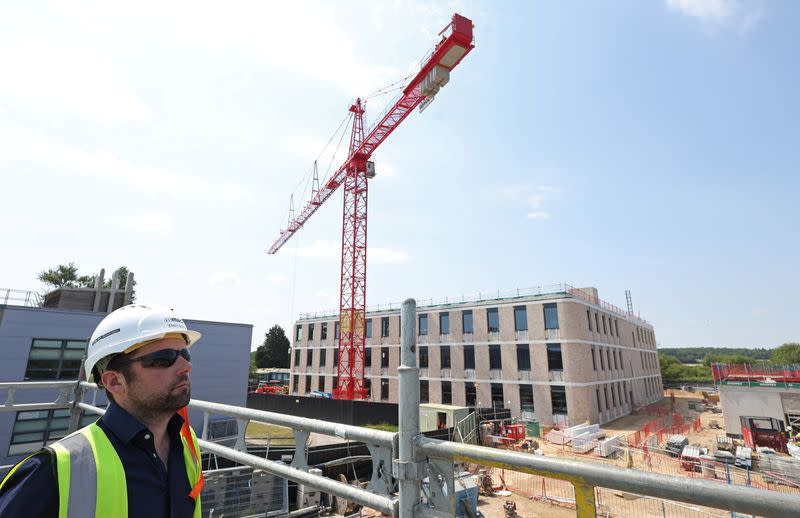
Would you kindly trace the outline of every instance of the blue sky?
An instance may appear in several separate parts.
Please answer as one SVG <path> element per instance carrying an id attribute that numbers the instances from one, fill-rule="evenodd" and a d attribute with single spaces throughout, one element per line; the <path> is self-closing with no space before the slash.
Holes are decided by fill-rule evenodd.
<path id="1" fill-rule="evenodd" d="M 187 317 L 253 323 L 255 344 L 275 322 L 287 327 L 300 312 L 333 309 L 338 305 L 341 193 L 337 193 L 275 257 L 265 253 L 286 220 L 290 192 L 299 206 L 309 167 L 346 113 L 352 100 L 409 74 L 456 10 L 475 21 L 476 48 L 453 73 L 450 82 L 423 114 L 413 113 L 374 155 L 378 175 L 370 184 L 368 304 L 455 296 L 562 282 L 599 288 L 601 298 L 624 307 L 624 290 L 631 289 L 635 309 L 654 324 L 659 345 L 770 346 L 798 339 L 798 222 L 800 106 L 796 32 L 800 8 L 795 2 L 657 0 L 616 2 L 297 2 L 290 6 L 264 2 L 138 4 L 124 8 L 102 2 L 54 3 L 47 8 L 17 2 L 0 4 L 0 160 L 5 218 L 0 288 L 39 289 L 37 271 L 73 260 L 85 274 L 126 264 L 137 274 L 140 300 L 167 303 Z M 390 100 L 376 97 L 367 104 L 368 121 Z"/>

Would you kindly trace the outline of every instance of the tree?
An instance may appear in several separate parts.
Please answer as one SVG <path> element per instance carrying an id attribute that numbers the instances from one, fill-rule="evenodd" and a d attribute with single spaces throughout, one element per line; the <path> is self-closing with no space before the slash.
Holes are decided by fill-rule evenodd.
<path id="1" fill-rule="evenodd" d="M 793 342 L 791 343 L 785 343 L 772 351 L 771 358 L 771 362 L 778 364 L 800 364 L 800 343 Z"/>
<path id="2" fill-rule="evenodd" d="M 255 350 L 255 361 L 258 368 L 289 368 L 289 355 L 290 343 L 282 327 L 278 325 L 274 325 L 265 335 L 264 343 Z"/>
<path id="3" fill-rule="evenodd" d="M 41 272 L 37 275 L 37 279 L 42 282 L 55 288 L 70 287 L 85 287 L 82 283 L 86 279 L 83 277 L 78 277 L 77 268 L 72 261 L 66 265 L 60 264 L 56 267 Z"/>

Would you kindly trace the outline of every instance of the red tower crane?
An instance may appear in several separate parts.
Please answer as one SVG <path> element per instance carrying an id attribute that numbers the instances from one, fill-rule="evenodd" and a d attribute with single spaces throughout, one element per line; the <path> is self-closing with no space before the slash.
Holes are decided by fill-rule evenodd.
<path id="1" fill-rule="evenodd" d="M 372 154 L 417 106 L 423 111 L 433 100 L 439 89 L 448 82 L 450 71 L 474 48 L 472 21 L 455 13 L 451 21 L 439 34 L 441 38 L 432 51 L 422 62 L 421 70 L 410 80 L 399 98 L 365 137 L 363 119 L 364 109 L 360 98 L 349 109 L 353 114 L 353 124 L 348 157 L 322 187 L 314 191 L 298 216 L 291 221 L 268 250 L 268 254 L 274 254 L 298 231 L 319 208 L 343 184 L 344 190 L 341 260 L 339 356 L 337 386 L 333 391 L 336 399 L 362 399 L 368 395 L 364 383 L 367 241 L 367 205 L 368 179 L 374 177 L 374 166 L 369 160 Z"/>

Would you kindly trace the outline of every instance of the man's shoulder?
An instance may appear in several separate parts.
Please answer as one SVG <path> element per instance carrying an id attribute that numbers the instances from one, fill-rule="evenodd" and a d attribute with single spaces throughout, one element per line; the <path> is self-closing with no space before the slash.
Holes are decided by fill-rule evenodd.
<path id="1" fill-rule="evenodd" d="M 25 516 L 54 517 L 58 515 L 58 499 L 57 480 L 53 458 L 53 452 L 48 449 L 43 449 L 20 462 L 15 466 L 0 486 L 0 514 L 4 517 L 21 517 Z"/>

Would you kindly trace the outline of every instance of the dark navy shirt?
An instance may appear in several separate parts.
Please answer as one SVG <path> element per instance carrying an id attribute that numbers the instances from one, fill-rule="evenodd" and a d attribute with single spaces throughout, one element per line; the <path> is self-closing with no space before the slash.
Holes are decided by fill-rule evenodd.
<path id="1" fill-rule="evenodd" d="M 170 447 L 167 470 L 156 452 L 153 435 L 148 428 L 115 403 L 111 402 L 106 412 L 97 423 L 105 432 L 119 456 L 125 470 L 129 517 L 164 518 L 193 517 L 194 501 L 188 495 L 191 489 L 183 457 L 183 447 L 179 435 L 183 420 L 177 413 L 170 421 L 167 428 L 170 439 Z M 58 487 L 54 464 L 48 451 L 43 451 L 26 460 L 6 482 L 0 490 L 0 515 L 4 518 L 29 517 L 58 518 Z"/>

